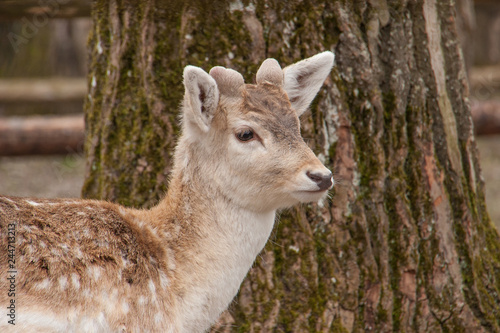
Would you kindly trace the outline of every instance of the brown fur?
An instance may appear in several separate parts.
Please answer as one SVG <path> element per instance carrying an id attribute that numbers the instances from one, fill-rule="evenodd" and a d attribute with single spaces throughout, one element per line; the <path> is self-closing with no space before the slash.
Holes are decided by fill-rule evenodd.
<path id="1" fill-rule="evenodd" d="M 99 308 L 95 305 L 107 300 L 94 296 L 109 293 L 113 290 L 119 292 L 116 296 L 128 304 L 130 311 L 141 313 L 147 318 L 149 314 L 138 307 L 138 300 L 149 280 L 160 286 L 160 271 L 167 271 L 165 253 L 158 240 L 149 230 L 140 228 L 131 221 L 131 215 L 127 214 L 125 209 L 111 203 L 99 201 L 81 201 L 0 197 L 0 267 L 5 268 L 8 262 L 7 249 L 8 224 L 15 224 L 16 239 L 15 254 L 15 261 L 18 314 L 31 308 L 40 308 L 39 299 L 44 299 L 44 304 L 50 304 L 53 310 L 63 313 L 71 308 L 92 313 L 92 308 Z M 0 282 L 0 301 L 4 306 L 8 281 L 4 277 Z M 166 307 L 171 301 L 169 295 L 165 294 L 157 308 Z M 126 327 L 133 327 L 125 315 L 115 319 Z M 82 300 L 81 293 L 87 289 L 91 294 Z M 88 272 L 95 267 L 96 272 Z"/>

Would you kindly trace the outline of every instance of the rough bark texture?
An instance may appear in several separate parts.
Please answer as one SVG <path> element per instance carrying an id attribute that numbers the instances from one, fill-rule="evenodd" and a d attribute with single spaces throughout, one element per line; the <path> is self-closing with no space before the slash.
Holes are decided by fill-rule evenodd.
<path id="1" fill-rule="evenodd" d="M 172 150 L 178 130 L 176 116 L 182 93 L 181 74 L 183 66 L 191 63 L 207 70 L 217 64 L 240 70 L 249 82 L 263 59 L 271 56 L 286 65 L 326 49 L 336 52 L 336 67 L 303 121 L 303 134 L 317 154 L 332 168 L 341 182 L 327 204 L 298 206 L 281 214 L 273 237 L 247 277 L 233 305 L 214 330 L 220 331 L 335 332 L 491 332 L 500 331 L 500 239 L 487 214 L 469 106 L 465 68 L 457 32 L 454 2 L 450 0 L 400 1 L 246 1 L 240 2 L 168 1 L 168 8 L 157 2 L 101 1 L 95 2 L 93 10 L 94 29 L 90 39 L 89 97 L 86 104 L 88 166 L 83 196 L 117 201 L 126 205 L 147 206 L 155 203 L 166 188 Z"/>

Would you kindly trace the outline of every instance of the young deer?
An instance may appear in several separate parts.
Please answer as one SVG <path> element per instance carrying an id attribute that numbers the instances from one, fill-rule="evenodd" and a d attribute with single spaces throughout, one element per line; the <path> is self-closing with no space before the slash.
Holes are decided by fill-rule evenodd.
<path id="1" fill-rule="evenodd" d="M 103 201 L 0 197 L 0 273 L 0 306 L 3 310 L 0 321 L 0 331 L 47 332 L 202 332 L 208 329 L 232 300 L 249 269 L 268 239 L 274 223 L 276 210 L 301 202 L 319 201 L 333 185 L 332 174 L 318 159 L 301 138 L 298 118 L 308 107 L 331 70 L 334 58 L 332 52 L 325 52 L 282 69 L 274 58 L 265 60 L 256 74 L 256 84 L 246 84 L 239 72 L 216 66 L 208 74 L 198 67 L 187 66 L 184 71 L 185 96 L 183 106 L 182 134 L 176 149 L 173 171 L 167 195 L 157 206 L 149 210 L 138 210 Z"/>

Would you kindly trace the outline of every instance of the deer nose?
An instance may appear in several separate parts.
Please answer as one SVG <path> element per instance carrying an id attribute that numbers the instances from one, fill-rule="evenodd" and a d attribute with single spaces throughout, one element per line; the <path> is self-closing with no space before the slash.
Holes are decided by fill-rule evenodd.
<path id="1" fill-rule="evenodd" d="M 326 173 L 322 173 L 314 172 L 307 171 L 306 173 L 308 177 L 318 185 L 320 191 L 321 190 L 327 190 L 333 185 L 332 174 L 331 172 Z"/>

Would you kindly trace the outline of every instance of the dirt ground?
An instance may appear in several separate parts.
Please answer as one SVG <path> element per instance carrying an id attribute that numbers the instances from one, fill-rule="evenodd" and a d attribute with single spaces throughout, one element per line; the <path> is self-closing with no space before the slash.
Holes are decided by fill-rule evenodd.
<path id="1" fill-rule="evenodd" d="M 38 156 L 16 157 L 0 157 L 0 194 L 15 196 L 52 197 L 79 197 L 83 181 L 85 164 L 83 155 L 68 155 L 66 156 Z M 481 160 L 482 173 L 486 186 L 487 205 L 491 219 L 500 231 L 500 135 L 481 137 L 477 139 Z"/>
<path id="2" fill-rule="evenodd" d="M 69 197 L 79 197 L 83 181 L 85 164 L 83 156 L 77 155 L 65 155 L 60 156 L 33 156 L 11 157 L 0 157 L 0 194 L 15 196 L 27 196 L 52 198 Z"/>

